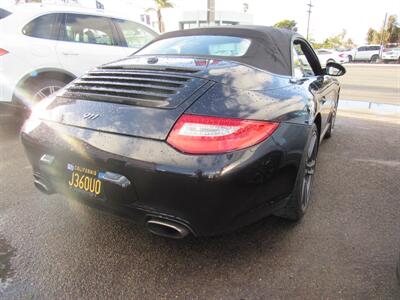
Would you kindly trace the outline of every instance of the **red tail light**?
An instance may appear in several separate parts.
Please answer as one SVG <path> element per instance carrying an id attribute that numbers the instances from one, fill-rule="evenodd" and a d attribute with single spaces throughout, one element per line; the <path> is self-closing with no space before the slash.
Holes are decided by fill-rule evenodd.
<path id="1" fill-rule="evenodd" d="M 238 119 L 213 117 L 192 115 L 183 115 L 177 122 L 170 133 L 167 142 L 175 148 L 185 153 L 192 154 L 209 154 L 224 153 L 249 147 L 261 142 L 270 136 L 278 127 L 278 123 Z"/>
<path id="2" fill-rule="evenodd" d="M 7 51 L 7 50 L 0 48 L 0 56 L 2 56 L 10 52 Z"/>
<path id="3" fill-rule="evenodd" d="M 345 54 L 341 53 L 343 54 L 339 54 L 339 57 L 344 58 L 345 56 Z"/>

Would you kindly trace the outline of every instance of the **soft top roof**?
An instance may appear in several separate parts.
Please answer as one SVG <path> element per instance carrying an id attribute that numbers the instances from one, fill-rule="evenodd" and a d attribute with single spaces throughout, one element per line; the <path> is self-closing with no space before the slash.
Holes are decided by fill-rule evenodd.
<path id="1" fill-rule="evenodd" d="M 154 39 L 151 43 L 160 40 L 175 37 L 199 35 L 214 35 L 233 36 L 252 39 L 252 43 L 247 51 L 243 56 L 235 57 L 227 57 L 227 59 L 244 63 L 277 74 L 291 76 L 292 72 L 291 63 L 291 43 L 294 36 L 301 37 L 295 32 L 284 29 L 278 29 L 273 27 L 261 26 L 243 26 L 231 26 L 211 27 L 190 29 L 170 32 L 164 34 Z"/>

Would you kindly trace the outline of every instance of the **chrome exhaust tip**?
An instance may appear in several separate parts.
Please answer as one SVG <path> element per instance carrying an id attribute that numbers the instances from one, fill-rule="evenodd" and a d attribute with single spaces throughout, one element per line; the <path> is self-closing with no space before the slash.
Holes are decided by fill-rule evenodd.
<path id="1" fill-rule="evenodd" d="M 47 184 L 45 180 L 39 176 L 35 174 L 34 177 L 34 184 L 37 189 L 43 193 L 49 195 L 55 193 L 49 184 Z"/>
<path id="2" fill-rule="evenodd" d="M 178 239 L 182 239 L 189 235 L 190 234 L 190 230 L 185 226 L 179 223 L 163 219 L 151 219 L 146 222 L 147 229 L 153 234 L 169 238 Z"/>

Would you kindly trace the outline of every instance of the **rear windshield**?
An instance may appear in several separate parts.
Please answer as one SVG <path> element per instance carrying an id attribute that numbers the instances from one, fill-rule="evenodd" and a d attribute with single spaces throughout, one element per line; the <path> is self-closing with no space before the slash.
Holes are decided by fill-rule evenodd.
<path id="1" fill-rule="evenodd" d="M 8 11 L 4 9 L 0 8 L 0 20 L 12 14 L 11 13 L 11 12 Z"/>
<path id="2" fill-rule="evenodd" d="M 150 55 L 157 54 L 161 55 L 166 54 L 191 55 L 229 56 L 234 57 L 243 56 L 247 51 L 250 45 L 251 41 L 248 39 L 238 37 L 228 36 L 200 35 L 194 36 L 186 36 L 169 38 L 156 41 L 150 44 L 146 47 L 135 53 L 141 55 Z"/>

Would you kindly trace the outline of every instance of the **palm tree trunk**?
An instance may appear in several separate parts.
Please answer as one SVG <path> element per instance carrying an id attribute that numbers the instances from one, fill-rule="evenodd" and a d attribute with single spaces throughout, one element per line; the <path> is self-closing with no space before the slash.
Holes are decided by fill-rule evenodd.
<path id="1" fill-rule="evenodd" d="M 162 33 L 164 32 L 164 26 L 161 13 L 161 9 L 157 9 L 158 26 L 160 33 Z"/>

